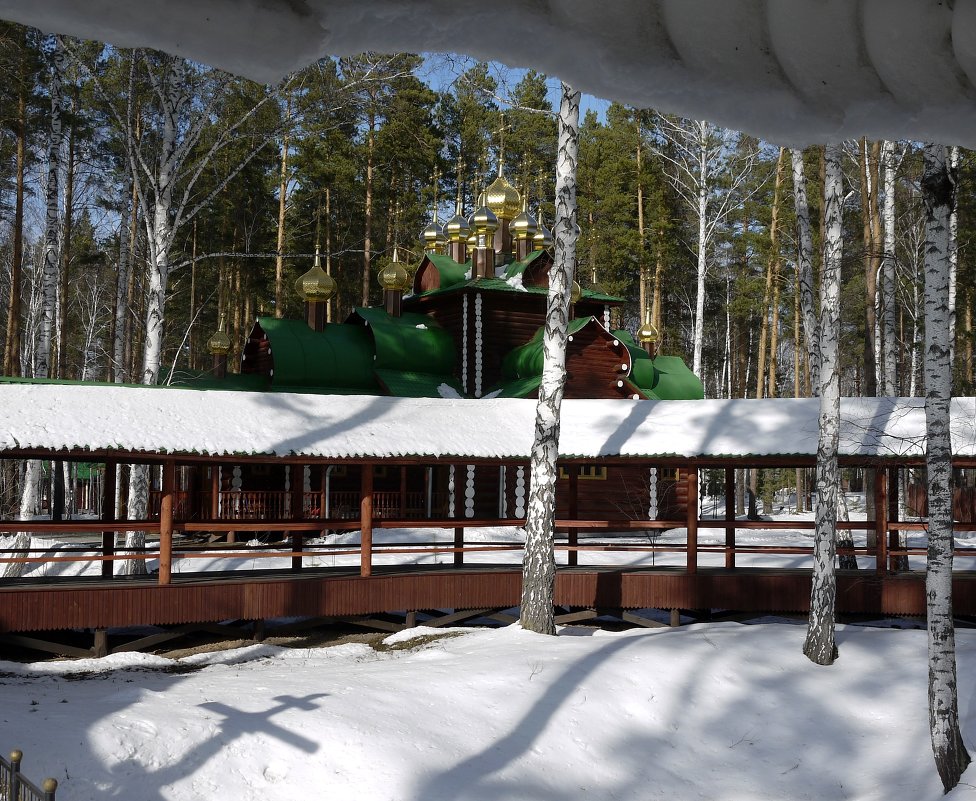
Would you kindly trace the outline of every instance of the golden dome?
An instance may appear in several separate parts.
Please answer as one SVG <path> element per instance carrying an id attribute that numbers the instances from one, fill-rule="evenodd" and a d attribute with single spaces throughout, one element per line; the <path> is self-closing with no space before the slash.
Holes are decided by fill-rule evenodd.
<path id="1" fill-rule="evenodd" d="M 421 235 L 425 243 L 425 249 L 429 251 L 432 250 L 437 250 L 447 241 L 443 229 L 437 222 L 435 218 L 423 231 Z"/>
<path id="2" fill-rule="evenodd" d="M 493 233 L 498 229 L 499 225 L 498 217 L 489 206 L 485 205 L 477 209 L 473 214 L 469 222 L 472 228 L 478 233 L 489 232 Z"/>
<path id="3" fill-rule="evenodd" d="M 336 293 L 336 281 L 322 269 L 319 250 L 317 246 L 314 264 L 311 269 L 297 279 L 295 286 L 297 292 L 305 302 L 326 302 Z"/>
<path id="4" fill-rule="evenodd" d="M 637 331 L 636 337 L 639 343 L 653 343 L 658 341 L 658 331 L 651 321 L 651 311 L 647 310 L 645 314 L 645 319 L 643 324 Z"/>
<path id="5" fill-rule="evenodd" d="M 466 241 L 471 234 L 471 227 L 467 219 L 458 211 L 445 225 L 444 230 L 449 241 L 453 242 Z"/>
<path id="6" fill-rule="evenodd" d="M 510 228 L 514 236 L 517 240 L 528 239 L 532 239 L 535 235 L 538 229 L 538 222 L 534 216 L 528 211 L 525 203 L 523 202 L 521 212 L 511 221 Z"/>
<path id="7" fill-rule="evenodd" d="M 538 228 L 533 238 L 535 250 L 545 250 L 551 248 L 554 243 L 553 237 L 551 232 L 540 219 L 538 223 Z"/>
<path id="8" fill-rule="evenodd" d="M 571 288 L 570 299 L 571 304 L 576 304 L 581 297 L 582 293 L 582 287 L 578 282 L 574 280 Z"/>
<path id="9" fill-rule="evenodd" d="M 407 272 L 399 261 L 393 261 L 381 270 L 378 275 L 378 281 L 385 291 L 406 291 L 411 285 L 411 278 Z"/>
<path id="10" fill-rule="evenodd" d="M 207 343 L 208 350 L 213 355 L 219 355 L 226 356 L 229 352 L 231 348 L 231 341 L 226 332 L 226 313 L 221 313 L 219 319 L 218 329 L 210 338 Z"/>
<path id="11" fill-rule="evenodd" d="M 485 203 L 495 214 L 501 220 L 512 220 L 519 212 L 521 208 L 521 196 L 517 189 L 500 173 L 492 183 L 485 189 Z"/>

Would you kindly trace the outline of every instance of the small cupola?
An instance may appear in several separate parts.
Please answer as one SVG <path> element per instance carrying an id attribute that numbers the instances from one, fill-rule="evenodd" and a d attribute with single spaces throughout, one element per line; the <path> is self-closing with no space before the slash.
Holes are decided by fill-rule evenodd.
<path id="1" fill-rule="evenodd" d="M 475 250 L 473 255 L 472 278 L 494 278 L 495 256 L 494 242 L 496 233 L 499 228 L 499 221 L 495 214 L 487 205 L 483 205 L 474 212 L 470 220 L 470 224 L 474 231 L 475 245 Z"/>
<path id="2" fill-rule="evenodd" d="M 641 344 L 653 359 L 656 354 L 656 349 L 659 336 L 658 330 L 651 321 L 652 313 L 649 308 L 645 313 L 645 317 L 644 322 L 637 331 L 636 336 L 637 341 Z"/>
<path id="3" fill-rule="evenodd" d="M 421 235 L 424 242 L 424 248 L 426 252 L 437 253 L 443 253 L 447 242 L 447 238 L 443 229 L 437 221 L 437 212 L 435 207 L 432 221 L 429 225 L 425 227 Z"/>
<path id="4" fill-rule="evenodd" d="M 399 317 L 402 312 L 402 300 L 404 292 L 411 286 L 411 279 L 408 273 L 398 259 L 398 249 L 394 248 L 393 261 L 378 272 L 378 280 L 384 291 L 384 303 L 387 313 L 393 317 Z"/>
<path id="5" fill-rule="evenodd" d="M 455 214 L 445 225 L 444 229 L 447 240 L 447 253 L 456 263 L 463 264 L 467 259 L 467 251 L 468 241 L 472 233 L 471 227 L 468 221 L 461 213 L 461 204 L 458 200 Z"/>
<path id="6" fill-rule="evenodd" d="M 534 249 L 534 237 L 538 230 L 538 222 L 527 208 L 526 196 L 523 196 L 522 210 L 512 221 L 510 227 L 514 240 L 515 258 L 520 261 L 526 258 Z"/>
<path id="7" fill-rule="evenodd" d="M 295 286 L 297 292 L 303 299 L 305 306 L 305 315 L 307 323 L 313 330 L 323 331 L 325 326 L 327 305 L 330 299 L 335 295 L 337 287 L 334 279 L 324 271 L 321 265 L 320 249 L 317 245 L 314 262 L 311 269 L 297 279 Z"/>
<path id="8" fill-rule="evenodd" d="M 548 250 L 553 247 L 554 242 L 552 232 L 548 229 L 544 223 L 540 212 L 538 220 L 538 228 L 533 238 L 534 246 L 534 250 Z"/>
<path id="9" fill-rule="evenodd" d="M 217 329 L 207 342 L 207 347 L 213 358 L 213 372 L 216 377 L 221 378 L 226 377 L 227 360 L 231 347 L 231 341 L 226 331 L 226 313 L 220 313 Z"/>

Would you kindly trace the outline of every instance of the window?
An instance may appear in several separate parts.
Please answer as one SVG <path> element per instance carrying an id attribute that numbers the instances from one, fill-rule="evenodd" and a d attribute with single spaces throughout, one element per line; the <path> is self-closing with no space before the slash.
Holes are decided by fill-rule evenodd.
<path id="1" fill-rule="evenodd" d="M 577 467 L 577 475 L 580 480 L 607 480 L 607 467 L 598 465 L 581 465 Z M 559 466 L 558 479 L 568 479 L 569 474 L 564 466 Z"/>

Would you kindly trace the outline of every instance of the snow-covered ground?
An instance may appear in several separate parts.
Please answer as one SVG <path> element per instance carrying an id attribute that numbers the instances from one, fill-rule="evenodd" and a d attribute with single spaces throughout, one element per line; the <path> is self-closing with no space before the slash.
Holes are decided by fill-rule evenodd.
<path id="1" fill-rule="evenodd" d="M 928 744 L 924 631 L 840 626 L 840 659 L 832 668 L 816 667 L 801 655 L 804 626 L 775 622 L 753 625 L 719 623 L 618 633 L 572 628 L 551 639 L 512 627 L 496 629 L 412 630 L 385 640 L 402 648 L 376 650 L 368 644 L 289 649 L 265 644 L 175 660 L 127 653 L 100 660 L 0 665 L 4 745 L 24 749 L 27 775 L 58 778 L 65 801 L 118 798 L 126 801 L 325 798 L 331 801 L 570 801 L 583 798 L 633 800 L 876 799 L 880 801 L 935 801 L 943 795 Z M 964 738 L 976 744 L 976 709 L 973 683 L 959 684 Z M 957 632 L 961 677 L 976 671 L 976 631 Z M 949 799 L 976 799 L 967 774 Z"/>

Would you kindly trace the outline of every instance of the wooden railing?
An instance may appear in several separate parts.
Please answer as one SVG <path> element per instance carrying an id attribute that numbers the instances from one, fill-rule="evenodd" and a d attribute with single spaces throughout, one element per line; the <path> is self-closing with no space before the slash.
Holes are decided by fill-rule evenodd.
<path id="1" fill-rule="evenodd" d="M 10 755 L 9 761 L 0 756 L 0 801 L 55 801 L 58 782 L 52 778 L 45 779 L 39 787 L 21 774 L 21 764 L 23 756 L 21 750 L 14 750 Z"/>

